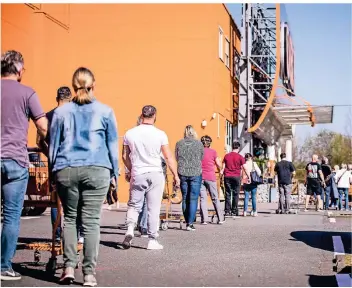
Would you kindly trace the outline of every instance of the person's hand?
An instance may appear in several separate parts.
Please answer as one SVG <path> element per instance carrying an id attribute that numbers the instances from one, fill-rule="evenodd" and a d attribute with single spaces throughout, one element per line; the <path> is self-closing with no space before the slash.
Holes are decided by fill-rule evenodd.
<path id="1" fill-rule="evenodd" d="M 131 174 L 129 173 L 125 173 L 125 180 L 128 182 L 130 182 L 131 176 Z"/>
<path id="2" fill-rule="evenodd" d="M 111 180 L 110 184 L 113 189 L 114 190 L 115 190 L 117 186 L 116 179 L 114 176 Z"/>
<path id="3" fill-rule="evenodd" d="M 174 187 L 178 189 L 179 187 L 180 189 L 180 180 L 178 176 L 174 176 Z"/>

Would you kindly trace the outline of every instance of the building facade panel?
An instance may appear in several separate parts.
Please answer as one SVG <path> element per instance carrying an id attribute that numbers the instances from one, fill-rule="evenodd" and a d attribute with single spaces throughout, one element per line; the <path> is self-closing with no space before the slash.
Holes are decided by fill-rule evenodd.
<path id="1" fill-rule="evenodd" d="M 114 109 L 119 126 L 119 135 L 122 136 L 130 128 L 135 125 L 142 106 L 148 104 L 153 104 L 158 108 L 157 126 L 167 132 L 172 150 L 183 134 L 184 127 L 189 124 L 193 125 L 200 136 L 207 134 L 213 138 L 213 146 L 222 158 L 227 147 L 228 138 L 226 134 L 228 123 L 233 123 L 233 90 L 238 88 L 233 80 L 233 72 L 232 47 L 235 45 L 231 18 L 223 4 L 111 4 L 107 5 L 91 4 L 71 4 L 67 6 L 59 6 L 65 4 L 46 4 L 45 11 L 58 19 L 67 19 L 68 29 L 27 5 L 21 4 L 2 4 L 2 51 L 13 49 L 21 51 L 25 58 L 26 74 L 23 81 L 37 91 L 45 111 L 54 108 L 57 87 L 64 85 L 71 86 L 71 78 L 74 70 L 80 66 L 85 66 L 91 69 L 96 77 L 96 97 Z M 223 52 L 225 53 L 225 37 L 229 38 L 229 68 L 219 57 L 219 26 L 224 31 Z M 128 187 L 122 176 L 119 181 L 121 202 L 128 199 Z M 28 145 L 35 145 L 35 128 L 31 125 Z M 201 126 L 203 120 L 207 121 L 206 127 Z"/>

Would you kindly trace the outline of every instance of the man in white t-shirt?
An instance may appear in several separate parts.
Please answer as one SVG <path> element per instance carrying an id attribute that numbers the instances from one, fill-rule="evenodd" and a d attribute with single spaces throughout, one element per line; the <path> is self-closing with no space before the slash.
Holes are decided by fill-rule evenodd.
<path id="1" fill-rule="evenodd" d="M 162 197 L 165 184 L 165 179 L 162 168 L 160 154 L 162 154 L 172 173 L 174 178 L 174 185 L 179 187 L 180 181 L 177 172 L 176 164 L 168 144 L 168 138 L 165 132 L 155 127 L 154 124 L 156 120 L 156 108 L 150 105 L 148 105 L 142 108 L 142 124 L 127 131 L 124 137 L 123 152 L 123 161 L 128 170 L 131 171 L 130 190 L 130 198 L 128 202 L 128 207 L 126 221 L 128 228 L 123 244 L 125 249 L 130 248 L 132 240 L 134 236 L 134 228 L 137 222 L 139 214 L 142 208 L 144 199 L 146 196 L 148 211 L 148 234 L 149 238 L 148 249 L 152 250 L 163 249 L 163 247 L 156 239 L 158 236 L 158 227 Z"/>

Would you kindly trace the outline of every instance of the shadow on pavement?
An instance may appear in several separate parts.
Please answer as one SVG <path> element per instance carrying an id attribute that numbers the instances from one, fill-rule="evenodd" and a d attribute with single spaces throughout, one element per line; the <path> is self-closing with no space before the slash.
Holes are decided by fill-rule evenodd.
<path id="1" fill-rule="evenodd" d="M 45 271 L 45 265 L 43 269 L 43 267 L 39 267 L 39 269 L 28 267 L 32 265 L 29 265 L 24 263 L 22 264 L 14 263 L 13 265 L 13 269 L 17 272 L 18 272 L 23 276 L 25 276 L 39 280 L 54 283 L 59 283 L 59 277 L 50 274 Z"/>
<path id="2" fill-rule="evenodd" d="M 333 275 L 329 276 L 313 275 L 307 275 L 309 278 L 309 286 L 312 287 L 337 287 L 336 277 Z"/>
<path id="3" fill-rule="evenodd" d="M 296 241 L 300 241 L 311 247 L 324 250 L 333 252 L 334 251 L 332 239 L 332 236 L 341 236 L 342 241 L 344 245 L 346 255 L 351 253 L 351 240 L 352 232 L 344 232 L 322 231 L 295 231 L 290 234 L 294 239 L 289 240 Z"/>
<path id="4" fill-rule="evenodd" d="M 112 248 L 119 250 L 127 250 L 123 248 L 122 242 L 118 242 L 106 241 L 101 240 L 100 243 L 102 245 L 107 247 Z M 131 245 L 131 248 L 140 249 L 145 250 L 146 248 L 138 246 Z"/>

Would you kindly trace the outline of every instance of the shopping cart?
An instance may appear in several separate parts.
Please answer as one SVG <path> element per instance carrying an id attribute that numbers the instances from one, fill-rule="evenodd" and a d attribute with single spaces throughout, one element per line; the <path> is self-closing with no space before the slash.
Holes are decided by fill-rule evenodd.
<path id="1" fill-rule="evenodd" d="M 43 153 L 42 155 L 40 148 L 28 148 L 28 152 L 30 156 L 29 178 L 26 195 L 24 203 L 24 207 L 32 207 L 39 208 L 44 210 L 49 207 L 56 208 L 58 212 L 53 228 L 50 222 L 48 224 L 52 229 L 52 238 L 50 242 L 33 242 L 25 245 L 25 249 L 34 250 L 34 264 L 39 265 L 41 258 L 41 252 L 46 251 L 51 252 L 51 256 L 46 264 L 46 271 L 51 274 L 55 274 L 56 270 L 58 266 L 56 257 L 63 254 L 62 236 L 62 232 L 60 241 L 56 241 L 55 232 L 59 226 L 62 227 L 61 222 L 61 204 L 54 185 L 52 190 L 50 188 L 51 182 L 50 184 L 48 162 L 42 160 Z M 78 243 L 78 253 L 83 249 L 83 245 Z"/>
<path id="2" fill-rule="evenodd" d="M 184 220 L 184 217 L 182 211 L 181 212 L 177 212 L 177 211 L 173 209 L 173 205 L 177 205 L 181 203 L 182 202 L 182 198 L 181 193 L 179 188 L 175 188 L 172 184 L 172 188 L 170 190 L 170 184 L 168 180 L 168 175 L 166 175 L 166 183 L 163 195 L 163 199 L 162 204 L 165 204 L 165 212 L 161 213 L 160 214 L 160 229 L 164 231 L 168 230 L 169 224 L 169 222 L 178 222 L 179 224 L 180 229 L 182 229 L 182 224 Z"/>

